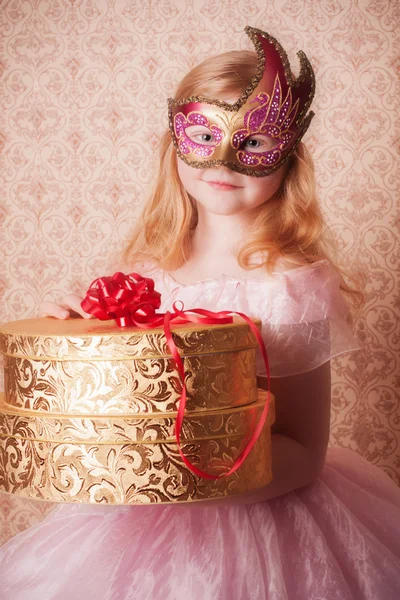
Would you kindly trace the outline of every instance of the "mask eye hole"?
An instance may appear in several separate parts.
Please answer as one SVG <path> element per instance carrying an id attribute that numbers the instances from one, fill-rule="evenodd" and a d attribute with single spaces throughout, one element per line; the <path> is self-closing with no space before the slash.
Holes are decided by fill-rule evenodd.
<path id="1" fill-rule="evenodd" d="M 259 134 L 260 135 L 254 135 L 249 137 L 244 140 L 241 146 L 244 149 L 253 153 L 260 153 L 272 150 L 278 145 L 279 141 L 275 139 L 268 136 Z"/>
<path id="2" fill-rule="evenodd" d="M 216 145 L 217 141 L 214 136 L 212 132 L 205 126 L 193 125 L 194 126 L 189 126 L 185 128 L 185 134 L 193 141 L 199 144 L 204 145 Z"/>

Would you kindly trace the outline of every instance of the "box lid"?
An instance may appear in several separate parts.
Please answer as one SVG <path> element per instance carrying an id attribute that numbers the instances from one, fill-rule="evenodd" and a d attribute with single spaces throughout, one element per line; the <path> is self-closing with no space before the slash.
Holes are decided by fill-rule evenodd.
<path id="1" fill-rule="evenodd" d="M 102 321 L 95 319 L 71 318 L 62 320 L 51 317 L 43 317 L 10 322 L 0 325 L 0 352 L 9 356 L 24 358 L 40 358 L 52 360 L 62 359 L 75 360 L 92 358 L 114 360 L 132 358 L 149 358 L 163 356 L 171 356 L 163 328 L 145 329 L 134 327 L 119 327 L 114 320 Z M 233 324 L 204 325 L 192 323 L 181 325 L 171 324 L 172 335 L 179 352 L 182 356 L 251 348 L 257 347 L 257 342 L 250 326 L 239 317 L 233 317 Z M 257 327 L 261 331 L 261 319 L 252 319 Z"/>

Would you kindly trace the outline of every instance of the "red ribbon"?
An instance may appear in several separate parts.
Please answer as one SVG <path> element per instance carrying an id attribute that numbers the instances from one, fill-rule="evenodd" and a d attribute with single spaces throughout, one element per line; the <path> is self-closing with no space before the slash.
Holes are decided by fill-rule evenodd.
<path id="1" fill-rule="evenodd" d="M 117 271 L 112 277 L 104 277 L 94 280 L 90 286 L 85 297 L 81 303 L 83 310 L 101 320 L 115 319 L 120 327 L 133 326 L 145 329 L 153 328 L 163 325 L 165 335 L 182 384 L 182 392 L 179 403 L 175 432 L 179 452 L 184 463 L 196 474 L 202 477 L 215 480 L 232 474 L 241 466 L 256 442 L 261 432 L 267 417 L 270 401 L 270 372 L 267 352 L 261 336 L 253 321 L 246 315 L 240 312 L 230 311 L 215 312 L 202 309 L 183 310 L 176 307 L 177 301 L 173 305 L 174 312 L 156 313 L 156 309 L 160 307 L 162 295 L 154 290 L 154 281 L 135 273 L 127 275 Z M 217 476 L 209 474 L 199 469 L 184 456 L 180 446 L 180 439 L 187 397 L 184 366 L 172 336 L 170 326 L 171 322 L 182 324 L 192 322 L 202 324 L 226 324 L 233 323 L 233 315 L 238 315 L 246 321 L 252 330 L 261 349 L 266 369 L 268 384 L 268 393 L 266 402 L 259 421 L 244 448 L 228 471 Z"/>
<path id="2" fill-rule="evenodd" d="M 115 319 L 120 327 L 136 325 L 141 322 L 149 322 L 161 303 L 161 293 L 154 291 L 154 281 L 149 278 L 145 278 L 136 273 L 126 275 L 118 271 L 111 277 L 101 277 L 92 282 L 81 305 L 84 311 L 94 315 L 98 320 L 106 320 Z"/>

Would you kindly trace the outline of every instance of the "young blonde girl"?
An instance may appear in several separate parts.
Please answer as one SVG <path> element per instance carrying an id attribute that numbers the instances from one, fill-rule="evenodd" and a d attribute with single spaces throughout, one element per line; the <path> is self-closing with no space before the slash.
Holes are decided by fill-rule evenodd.
<path id="1" fill-rule="evenodd" d="M 59 506 L 39 525 L 15 537 L 0 550 L 0 569 L 4 600 L 78 598 L 184 600 L 307 600 L 394 600 L 400 593 L 400 492 L 388 476 L 348 449 L 328 449 L 331 393 L 330 358 L 358 347 L 350 329 L 351 313 L 343 299 L 356 310 L 363 296 L 337 266 L 334 243 L 323 221 L 317 198 L 312 158 L 301 140 L 286 162 L 266 176 L 256 177 L 236 171 L 224 164 L 201 168 L 190 165 L 178 155 L 169 130 L 161 138 L 159 173 L 131 239 L 123 254 L 121 269 L 152 277 L 162 295 L 162 310 L 170 309 L 175 299 L 183 300 L 186 309 L 239 310 L 262 319 L 264 336 L 271 363 L 271 389 L 276 397 L 276 419 L 272 431 L 272 482 L 262 490 L 195 505 L 110 507 L 106 506 Z M 176 90 L 175 98 L 206 97 L 234 104 L 260 65 L 256 52 L 234 51 L 207 59 L 187 74 Z M 46 302 L 40 306 L 40 315 L 66 319 L 71 315 L 92 318 L 82 310 L 80 297 L 69 294 L 58 304 Z M 200 127 L 192 136 L 207 147 L 209 134 Z M 269 142 L 264 136 L 253 136 L 245 141 L 254 148 Z M 266 387 L 265 371 L 258 361 L 259 386 Z"/>

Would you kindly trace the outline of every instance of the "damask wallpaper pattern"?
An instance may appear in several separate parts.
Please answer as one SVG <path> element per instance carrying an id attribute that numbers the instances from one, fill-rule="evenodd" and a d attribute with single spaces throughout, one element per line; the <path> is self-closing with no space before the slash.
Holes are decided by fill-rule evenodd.
<path id="1" fill-rule="evenodd" d="M 156 170 L 159 138 L 167 126 L 167 101 L 181 77 L 204 58 L 230 49 L 254 49 L 244 32 L 245 24 L 257 27 L 278 38 L 288 52 L 294 74 L 298 74 L 297 50 L 304 50 L 316 71 L 317 89 L 313 109 L 317 113 L 304 139 L 315 160 L 319 194 L 326 219 L 339 240 L 342 263 L 362 276 L 365 286 L 366 302 L 355 320 L 362 351 L 334 360 L 331 445 L 350 447 L 381 468 L 400 485 L 399 316 L 399 169 L 398 164 L 399 116 L 399 36 L 400 6 L 396 0 L 252 0 L 159 0 L 6 0 L 0 3 L 0 114 L 1 232 L 0 323 L 36 316 L 41 300 L 57 300 L 70 291 L 81 295 L 95 277 L 112 272 L 118 263 L 118 253 L 126 239 Z M 44 516 L 51 506 L 0 495 L 0 544 Z"/>

